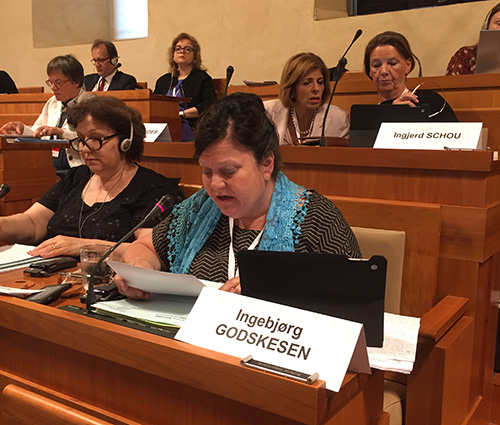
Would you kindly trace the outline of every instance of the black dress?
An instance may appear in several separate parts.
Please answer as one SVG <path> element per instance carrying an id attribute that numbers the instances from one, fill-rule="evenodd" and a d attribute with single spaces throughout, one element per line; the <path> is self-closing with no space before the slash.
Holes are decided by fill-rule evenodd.
<path id="1" fill-rule="evenodd" d="M 117 241 L 138 223 L 153 207 L 158 200 L 165 194 L 169 194 L 179 203 L 183 198 L 182 194 L 177 185 L 178 180 L 165 177 L 149 169 L 140 166 L 127 187 L 113 199 L 105 203 L 97 203 L 90 207 L 82 202 L 82 192 L 92 174 L 86 165 L 70 169 L 65 178 L 58 181 L 38 202 L 54 212 L 53 217 L 48 221 L 46 239 L 59 235 L 79 237 L 81 227 L 81 237 L 111 241 Z M 171 211 L 165 211 L 161 216 L 157 216 L 148 221 L 143 227 L 153 227 Z M 134 241 L 133 237 L 128 242 Z"/>

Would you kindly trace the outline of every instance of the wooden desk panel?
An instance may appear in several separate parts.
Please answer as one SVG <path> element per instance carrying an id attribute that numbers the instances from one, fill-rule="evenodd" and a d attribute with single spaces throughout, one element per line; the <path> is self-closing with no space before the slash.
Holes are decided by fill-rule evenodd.
<path id="1" fill-rule="evenodd" d="M 322 381 L 307 385 L 243 367 L 239 363 L 239 359 L 191 346 L 187 344 L 25 301 L 0 297 L 0 337 L 3 342 L 0 354 L 0 387 L 14 383 L 86 413 L 90 405 L 106 419 L 119 417 L 126 423 L 127 419 L 143 424 L 249 424 L 262 423 L 285 424 L 379 424 L 382 416 L 383 373 L 377 371 L 371 376 L 350 373 L 346 376 L 341 393 L 328 394 Z"/>
<path id="2" fill-rule="evenodd" d="M 117 91 L 95 92 L 96 95 L 103 96 L 113 96 L 122 100 L 129 106 L 138 109 L 143 117 L 144 122 L 155 123 L 161 123 L 168 122 L 173 141 L 181 141 L 181 123 L 179 115 L 179 101 L 184 100 L 180 98 L 173 98 L 152 94 L 151 90 L 147 89 L 145 90 L 135 90 Z M 0 96 L 0 126 L 10 121 L 21 121 L 28 125 L 32 125 L 40 114 L 46 102 L 52 95 L 52 93 L 31 93 L 27 94 L 13 94 Z"/>

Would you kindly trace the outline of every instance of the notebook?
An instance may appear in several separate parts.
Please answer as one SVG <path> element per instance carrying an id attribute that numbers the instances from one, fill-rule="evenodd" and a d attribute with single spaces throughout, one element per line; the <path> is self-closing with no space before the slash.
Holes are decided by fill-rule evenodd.
<path id="1" fill-rule="evenodd" d="M 481 30 L 479 39 L 475 73 L 500 73 L 500 30 Z"/>
<path id="2" fill-rule="evenodd" d="M 240 251 L 237 255 L 242 295 L 248 296 L 362 323 L 364 324 L 367 345 L 373 347 L 381 347 L 383 342 L 384 299 L 387 262 L 383 256 L 374 256 L 367 260 L 349 259 L 342 255 L 327 254 L 262 251 L 254 250 L 250 251 Z"/>
<path id="3" fill-rule="evenodd" d="M 386 122 L 421 122 L 428 121 L 430 107 L 426 103 L 417 107 L 411 107 L 408 105 L 402 105 L 384 104 L 380 105 L 360 104 L 351 105 L 350 120 L 350 126 L 349 147 L 373 147 L 380 127 L 381 123 Z"/>

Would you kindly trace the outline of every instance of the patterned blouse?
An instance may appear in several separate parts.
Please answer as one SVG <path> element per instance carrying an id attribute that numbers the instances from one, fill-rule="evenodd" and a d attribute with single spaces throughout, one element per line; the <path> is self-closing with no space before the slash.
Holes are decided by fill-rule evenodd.
<path id="1" fill-rule="evenodd" d="M 477 45 L 472 46 L 468 46 L 460 48 L 453 56 L 450 60 L 447 68 L 446 75 L 453 75 L 474 74 L 476 67 Z"/>

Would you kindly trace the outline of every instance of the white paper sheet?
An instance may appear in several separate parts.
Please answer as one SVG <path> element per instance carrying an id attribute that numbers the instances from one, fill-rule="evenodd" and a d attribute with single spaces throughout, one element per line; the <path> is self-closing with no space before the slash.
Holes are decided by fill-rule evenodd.
<path id="1" fill-rule="evenodd" d="M 108 260 L 108 264 L 126 281 L 129 286 L 140 289 L 147 292 L 154 293 L 175 295 L 188 296 L 197 296 L 205 286 L 217 288 L 223 284 L 209 281 L 202 281 L 191 275 L 177 274 L 158 271 L 138 267 L 116 261 Z"/>

